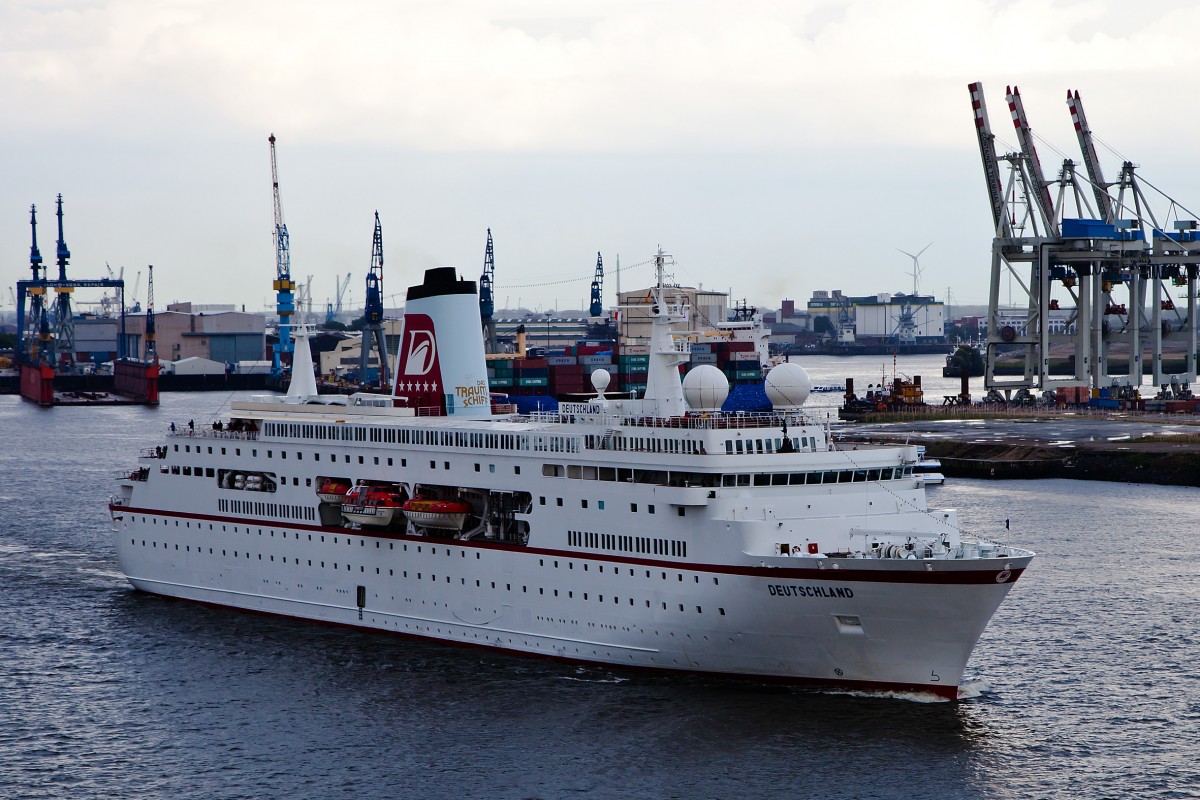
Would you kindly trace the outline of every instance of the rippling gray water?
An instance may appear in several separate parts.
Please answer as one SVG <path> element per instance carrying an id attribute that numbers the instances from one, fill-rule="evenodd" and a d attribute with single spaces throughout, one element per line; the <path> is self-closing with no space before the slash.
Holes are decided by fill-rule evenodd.
<path id="1" fill-rule="evenodd" d="M 688 798 L 773 797 L 869 798 L 1200 797 L 1200 543 L 1200 492 L 1194 489 L 1072 481 L 984 482 L 957 480 L 930 491 L 931 502 L 959 508 L 966 525 L 1040 552 L 986 631 L 968 668 L 972 697 L 954 705 L 834 695 L 585 669 L 166 601 L 134 592 L 118 573 L 104 504 L 118 473 L 173 420 L 212 421 L 226 396 L 174 394 L 159 408 L 41 409 L 1 396 L 0 583 L 0 798 L 427 798 Z"/>

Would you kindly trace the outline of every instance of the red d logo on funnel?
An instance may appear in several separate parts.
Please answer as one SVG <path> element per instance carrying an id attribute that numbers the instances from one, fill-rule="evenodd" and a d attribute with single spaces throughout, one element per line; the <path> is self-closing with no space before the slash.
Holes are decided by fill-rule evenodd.
<path id="1" fill-rule="evenodd" d="M 406 350 L 401 373 L 407 377 L 422 377 L 428 375 L 438 367 L 436 339 L 430 317 L 422 314 L 411 314 L 405 316 L 406 334 Z"/>

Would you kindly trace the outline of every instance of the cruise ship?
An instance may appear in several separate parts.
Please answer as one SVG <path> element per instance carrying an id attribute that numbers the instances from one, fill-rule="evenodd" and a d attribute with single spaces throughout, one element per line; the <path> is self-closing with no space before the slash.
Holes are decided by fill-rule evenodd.
<path id="1" fill-rule="evenodd" d="M 488 388 L 475 285 L 449 266 L 432 269 L 408 292 L 399 364 L 393 395 L 318 396 L 304 332 L 299 330 L 289 394 L 232 403 L 230 417 L 204 429 L 174 428 L 161 445 L 144 451 L 109 503 L 121 569 L 138 590 L 210 604 L 578 663 L 954 699 L 972 650 L 991 617 L 1035 555 L 1027 550 L 962 536 L 955 511 L 928 508 L 913 446 L 848 446 L 832 441 L 827 425 L 802 413 L 811 384 L 801 367 L 789 362 L 773 367 L 765 381 L 773 409 L 766 413 L 721 413 L 729 382 L 715 366 L 697 365 L 681 380 L 679 366 L 688 360 L 689 337 L 676 331 L 688 309 L 664 282 L 659 254 L 646 393 L 639 399 L 606 398 L 607 371 L 593 372 L 594 400 L 561 404 L 555 412 L 522 414 L 493 404 Z"/>

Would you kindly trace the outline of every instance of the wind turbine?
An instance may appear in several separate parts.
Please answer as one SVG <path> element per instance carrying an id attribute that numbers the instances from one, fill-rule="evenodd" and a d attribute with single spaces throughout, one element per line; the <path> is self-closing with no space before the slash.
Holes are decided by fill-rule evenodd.
<path id="1" fill-rule="evenodd" d="M 914 255 L 897 247 L 898 251 L 911 258 L 913 262 L 913 270 L 911 274 L 913 278 L 913 296 L 918 296 L 919 277 L 921 272 L 921 268 L 919 262 L 919 256 L 931 247 L 933 243 L 932 241 Z"/>

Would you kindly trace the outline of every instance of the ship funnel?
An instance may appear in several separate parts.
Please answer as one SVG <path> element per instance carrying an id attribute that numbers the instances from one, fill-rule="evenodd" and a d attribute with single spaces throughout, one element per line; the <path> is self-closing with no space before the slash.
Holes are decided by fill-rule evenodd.
<path id="1" fill-rule="evenodd" d="M 398 405 L 414 408 L 419 415 L 490 416 L 491 409 L 483 342 L 480 332 L 482 323 L 475 281 L 459 280 L 455 267 L 437 267 L 426 271 L 423 284 L 408 288 L 405 309 L 404 324 L 394 390 Z"/>

